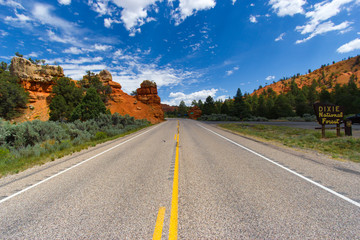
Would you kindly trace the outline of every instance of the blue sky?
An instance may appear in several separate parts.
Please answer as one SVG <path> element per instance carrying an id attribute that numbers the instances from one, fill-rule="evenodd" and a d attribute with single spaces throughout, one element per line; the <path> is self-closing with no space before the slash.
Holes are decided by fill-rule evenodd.
<path id="1" fill-rule="evenodd" d="M 125 92 L 129 93 L 137 88 L 144 79 L 153 80 L 158 84 L 159 95 L 164 103 L 177 104 L 183 99 L 189 106 L 192 100 L 205 99 L 209 94 L 216 99 L 223 99 L 234 96 L 237 88 L 250 93 L 260 85 L 264 86 L 285 77 L 299 73 L 303 74 L 310 69 L 317 69 L 322 65 L 360 54 L 360 0 L 329 0 L 321 1 L 299 0 L 268 0 L 264 1 L 248 0 L 81 0 L 54 0 L 50 1 L 34 0 L 0 0 L 0 61 L 10 62 L 16 51 L 28 58 L 45 59 L 50 64 L 56 62 L 64 68 L 65 75 L 78 80 L 89 70 L 97 73 L 103 69 L 107 69 L 113 74 L 113 80 L 121 84 Z"/>

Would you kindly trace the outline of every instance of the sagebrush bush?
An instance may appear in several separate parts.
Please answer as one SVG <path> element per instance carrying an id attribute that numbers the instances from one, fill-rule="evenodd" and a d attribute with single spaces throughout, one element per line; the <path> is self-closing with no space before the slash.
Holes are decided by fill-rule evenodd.
<path id="1" fill-rule="evenodd" d="M 149 124 L 148 120 L 136 120 L 128 115 L 122 116 L 116 113 L 114 114 L 101 114 L 95 119 L 84 121 L 77 120 L 69 123 L 57 122 L 49 121 L 45 122 L 37 120 L 15 124 L 0 119 L 0 163 L 2 164 L 10 159 L 16 159 L 42 156 L 44 154 L 52 153 L 66 149 L 72 146 L 76 146 L 91 140 L 99 140 L 122 134 L 128 131 L 134 130 L 138 128 Z"/>

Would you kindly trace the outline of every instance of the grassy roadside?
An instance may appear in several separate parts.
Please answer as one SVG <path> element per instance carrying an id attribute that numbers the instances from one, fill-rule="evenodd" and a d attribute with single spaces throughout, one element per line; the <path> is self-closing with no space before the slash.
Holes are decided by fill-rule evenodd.
<path id="1" fill-rule="evenodd" d="M 360 138 L 344 137 L 337 138 L 335 132 L 326 132 L 326 139 L 321 139 L 321 132 L 315 130 L 294 128 L 288 127 L 240 123 L 226 123 L 217 125 L 228 130 L 238 133 L 280 143 L 286 146 L 304 149 L 314 150 L 329 155 L 334 158 L 350 160 L 356 162 L 360 162 Z"/>
<path id="2" fill-rule="evenodd" d="M 69 155 L 76 152 L 80 152 L 81 150 L 96 146 L 98 144 L 113 140 L 130 134 L 138 131 L 152 125 L 146 125 L 148 126 L 143 126 L 136 128 L 121 134 L 109 137 L 106 135 L 98 135 L 93 139 L 82 143 L 77 145 L 74 145 L 69 142 L 63 149 L 54 152 L 41 154 L 40 156 L 35 156 L 19 158 L 13 158 L 9 160 L 2 162 L 0 160 L 0 178 L 10 174 L 18 173 L 32 167 L 37 165 L 41 165 L 47 162 L 53 161 L 56 159 Z"/>

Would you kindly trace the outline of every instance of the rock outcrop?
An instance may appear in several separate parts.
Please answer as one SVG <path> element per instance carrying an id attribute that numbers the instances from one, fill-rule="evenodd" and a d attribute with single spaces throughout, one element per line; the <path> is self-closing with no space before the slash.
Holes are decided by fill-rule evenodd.
<path id="1" fill-rule="evenodd" d="M 37 119 L 44 120 L 48 120 L 49 116 L 48 112 L 49 110 L 47 100 L 52 91 L 52 87 L 55 83 L 55 79 L 64 76 L 63 70 L 60 66 L 44 65 L 37 65 L 32 63 L 28 60 L 23 58 L 18 57 L 14 57 L 11 61 L 10 71 L 12 75 L 18 77 L 21 83 L 25 90 L 29 92 L 29 102 L 28 106 L 20 120 L 32 120 Z"/>
<path id="2" fill-rule="evenodd" d="M 195 106 L 193 107 L 191 107 L 188 112 L 188 116 L 190 119 L 194 119 L 195 120 L 199 118 L 200 116 L 201 118 L 202 113 L 201 109 L 199 107 Z"/>
<path id="3" fill-rule="evenodd" d="M 17 76 L 25 89 L 29 92 L 30 96 L 28 107 L 21 118 L 16 119 L 16 121 L 22 121 L 38 119 L 45 121 L 49 119 L 49 97 L 52 91 L 52 86 L 56 83 L 56 79 L 64 76 L 63 69 L 59 66 L 51 66 L 47 65 L 43 66 L 32 64 L 29 60 L 22 58 L 14 57 L 11 62 L 10 74 Z M 107 105 L 107 108 L 113 113 L 117 112 L 122 115 L 127 114 L 137 119 L 147 119 L 153 124 L 158 123 L 164 120 L 164 114 L 161 108 L 160 102 L 160 98 L 157 94 L 156 84 L 152 82 L 151 86 L 148 86 L 146 80 L 138 90 L 141 94 L 140 99 L 129 95 L 122 91 L 119 83 L 113 81 L 111 73 L 107 70 L 102 70 L 97 76 L 103 84 L 111 87 L 111 91 Z"/>
<path id="4" fill-rule="evenodd" d="M 160 105 L 161 99 L 160 101 L 160 97 L 156 94 L 158 94 L 157 90 L 157 86 L 155 82 L 147 80 L 146 80 L 141 83 L 141 88 L 138 88 L 137 91 L 137 99 L 142 102 L 146 104 L 156 105 Z"/>

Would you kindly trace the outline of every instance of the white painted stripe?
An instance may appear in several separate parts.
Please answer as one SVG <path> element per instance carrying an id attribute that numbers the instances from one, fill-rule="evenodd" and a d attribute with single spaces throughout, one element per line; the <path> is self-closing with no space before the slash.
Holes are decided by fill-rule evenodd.
<path id="1" fill-rule="evenodd" d="M 196 124 L 199 126 L 216 135 L 234 144 L 235 145 L 240 147 L 244 149 L 249 152 L 250 152 L 275 165 L 299 177 L 322 189 L 346 201 L 358 207 L 360 207 L 360 203 L 353 200 L 328 188 L 304 176 L 280 164 L 256 152 L 248 148 L 229 139 L 205 127 L 199 124 Z"/>
<path id="2" fill-rule="evenodd" d="M 16 193 L 5 198 L 0 200 L 0 204 L 9 200 L 14 197 L 23 193 L 31 189 L 56 177 L 66 172 L 83 164 L 91 160 L 108 152 L 132 140 L 151 131 L 160 126 L 161 125 L 157 125 L 157 126 L 148 130 L 129 139 L 110 148 L 85 160 L 82 161 L 73 166 L 66 169 L 41 181 L 37 183 L 19 191 Z"/>

